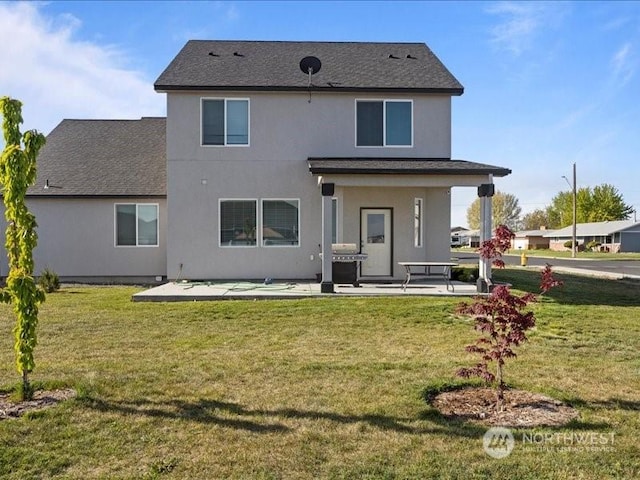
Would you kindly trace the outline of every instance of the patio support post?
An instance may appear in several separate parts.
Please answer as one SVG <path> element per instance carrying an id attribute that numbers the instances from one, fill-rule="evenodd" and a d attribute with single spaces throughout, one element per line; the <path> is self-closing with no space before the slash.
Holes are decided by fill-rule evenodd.
<path id="1" fill-rule="evenodd" d="M 335 183 L 321 183 L 322 199 L 322 242 L 321 246 L 322 250 L 322 270 L 321 293 L 334 293 L 334 285 L 332 277 L 332 198 L 334 194 L 335 187 Z"/>
<path id="2" fill-rule="evenodd" d="M 478 188 L 478 195 L 480 198 L 480 246 L 484 242 L 490 240 L 492 235 L 492 197 L 495 191 L 494 183 L 481 184 Z M 491 282 L 491 259 L 488 259 L 480 257 L 479 262 L 479 277 L 477 283 L 477 288 L 478 292 L 489 292 L 489 286 Z"/>

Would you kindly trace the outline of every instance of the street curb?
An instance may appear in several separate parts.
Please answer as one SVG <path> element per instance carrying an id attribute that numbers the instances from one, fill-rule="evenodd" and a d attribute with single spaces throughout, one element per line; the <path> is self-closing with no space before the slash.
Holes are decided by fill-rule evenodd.
<path id="1" fill-rule="evenodd" d="M 583 269 L 559 266 L 552 266 L 553 271 L 559 273 L 565 273 L 574 275 L 609 279 L 616 280 L 629 279 L 636 280 L 640 280 L 640 275 L 630 275 L 618 273 Z M 529 266 L 527 267 L 519 267 L 523 268 L 535 270 L 540 270 L 545 267 L 539 266 Z"/>

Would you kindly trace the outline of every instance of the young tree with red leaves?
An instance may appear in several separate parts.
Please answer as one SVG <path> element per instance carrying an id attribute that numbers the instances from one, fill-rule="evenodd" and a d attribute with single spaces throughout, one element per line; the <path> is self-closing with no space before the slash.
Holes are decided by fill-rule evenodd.
<path id="1" fill-rule="evenodd" d="M 458 369 L 457 375 L 466 378 L 476 376 L 496 386 L 496 408 L 502 410 L 504 403 L 504 392 L 506 388 L 503 369 L 506 359 L 517 357 L 514 348 L 527 340 L 526 332 L 535 326 L 535 317 L 533 311 L 525 311 L 526 306 L 538 300 L 534 293 L 526 293 L 520 296 L 512 293 L 508 285 L 493 285 L 488 296 L 477 297 L 472 304 L 463 303 L 458 306 L 457 312 L 471 317 L 474 322 L 474 328 L 482 335 L 474 343 L 465 347 L 468 352 L 478 354 L 480 358 L 479 362 L 473 367 Z M 479 252 L 482 257 L 492 261 L 493 265 L 499 268 L 504 268 L 502 254 L 509 249 L 511 240 L 514 236 L 513 232 L 505 226 L 501 225 L 496 230 L 495 236 L 481 245 Z M 548 263 L 542 272 L 541 289 L 542 294 L 563 283 L 554 278 L 551 267 Z M 495 374 L 488 369 L 491 362 L 496 362 Z"/>

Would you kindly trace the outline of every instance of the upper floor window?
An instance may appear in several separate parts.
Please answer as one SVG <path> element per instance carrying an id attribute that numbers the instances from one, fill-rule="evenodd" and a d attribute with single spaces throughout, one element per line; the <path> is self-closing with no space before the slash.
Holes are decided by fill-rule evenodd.
<path id="1" fill-rule="evenodd" d="M 412 146 L 413 131 L 412 126 L 412 100 L 357 100 L 356 105 L 356 146 Z"/>
<path id="2" fill-rule="evenodd" d="M 202 99 L 202 145 L 216 145 L 220 146 L 231 145 L 249 145 L 249 99 Z"/>
<path id="3" fill-rule="evenodd" d="M 115 224 L 115 228 L 116 246 L 158 246 L 158 204 L 115 204 L 115 211 L 116 215 Z"/>

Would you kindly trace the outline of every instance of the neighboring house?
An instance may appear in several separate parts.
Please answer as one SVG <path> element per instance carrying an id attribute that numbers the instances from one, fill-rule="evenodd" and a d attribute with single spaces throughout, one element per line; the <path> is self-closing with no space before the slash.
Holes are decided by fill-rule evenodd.
<path id="1" fill-rule="evenodd" d="M 451 231 L 451 247 L 462 247 L 475 248 L 479 247 L 480 243 L 480 230 L 470 230 L 463 227 L 457 227 Z"/>
<path id="2" fill-rule="evenodd" d="M 510 169 L 451 158 L 451 98 L 462 94 L 464 89 L 424 43 L 405 43 L 189 41 L 154 84 L 156 90 L 167 96 L 166 151 L 163 118 L 128 121 L 63 121 L 51 134 L 39 161 L 38 184 L 30 190 L 29 203 L 38 217 L 40 238 L 36 259 L 38 270 L 48 265 L 64 277 L 82 278 L 257 279 L 312 279 L 323 273 L 323 291 L 332 291 L 330 255 L 319 256 L 320 250 L 331 251 L 331 243 L 354 243 L 368 256 L 359 273 L 366 281 L 404 278 L 397 261 L 440 261 L 450 259 L 451 187 L 480 187 L 489 209 L 493 178 L 510 174 Z"/>
<path id="3" fill-rule="evenodd" d="M 464 245 L 464 240 L 463 240 L 465 233 L 469 231 L 467 228 L 459 226 L 451 228 L 451 247 L 460 247 Z"/>
<path id="4" fill-rule="evenodd" d="M 584 249 L 588 243 L 593 242 L 600 244 L 598 248 L 603 251 L 618 252 L 640 252 L 640 222 L 636 222 L 629 220 L 624 220 L 620 221 L 613 221 L 590 223 L 581 223 L 576 225 L 576 239 L 579 249 Z M 571 250 L 563 245 L 572 239 L 573 225 L 561 229 L 549 232 L 544 236 L 550 239 L 550 248 L 553 250 Z"/>
<path id="5" fill-rule="evenodd" d="M 478 248 L 480 245 L 480 238 L 481 234 L 480 230 L 468 230 L 464 235 L 462 239 L 462 245 L 471 248 Z"/>
<path id="6" fill-rule="evenodd" d="M 475 248 L 479 247 L 480 243 L 480 230 L 472 230 L 462 227 L 455 227 L 451 229 L 451 247 L 464 247 Z"/>
<path id="7" fill-rule="evenodd" d="M 513 240 L 512 241 L 512 248 L 518 250 L 549 249 L 549 237 L 544 237 L 551 232 L 545 228 L 542 228 L 537 230 L 524 230 L 516 232 Z"/>
<path id="8" fill-rule="evenodd" d="M 47 137 L 47 141 L 38 158 L 36 183 L 27 191 L 27 203 L 37 219 L 39 240 L 34 255 L 36 274 L 48 266 L 65 279 L 89 282 L 125 282 L 148 281 L 166 277 L 166 120 L 162 118 L 143 118 L 139 120 L 63 120 Z"/>

